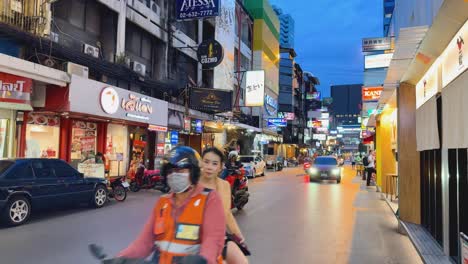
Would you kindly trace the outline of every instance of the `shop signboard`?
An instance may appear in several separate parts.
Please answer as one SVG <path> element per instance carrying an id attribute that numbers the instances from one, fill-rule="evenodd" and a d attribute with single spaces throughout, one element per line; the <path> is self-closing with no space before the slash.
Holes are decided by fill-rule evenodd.
<path id="1" fill-rule="evenodd" d="M 111 86 L 107 84 L 84 78 L 76 75 L 72 75 L 69 91 L 70 111 L 72 112 L 88 114 L 113 119 L 118 119 L 162 126 L 167 126 L 168 120 L 168 103 L 164 101 L 144 95 L 127 90 Z"/>
<path id="2" fill-rule="evenodd" d="M 438 70 L 440 65 L 438 59 L 426 73 L 420 81 L 416 85 L 416 108 L 418 108 L 437 93 L 439 89 L 438 88 L 439 81 Z"/>
<path id="3" fill-rule="evenodd" d="M 264 106 L 265 82 L 265 72 L 262 70 L 258 71 L 248 71 L 245 73 L 246 75 L 245 105 L 253 107 L 256 106 Z"/>
<path id="4" fill-rule="evenodd" d="M 312 111 L 318 110 L 322 108 L 322 102 L 318 100 L 311 100 L 309 104 L 309 106 L 310 110 L 314 110 Z"/>
<path id="5" fill-rule="evenodd" d="M 191 132 L 197 133 L 201 134 L 203 131 L 203 121 L 198 119 L 194 119 L 193 121 L 192 119 L 191 128 Z"/>
<path id="6" fill-rule="evenodd" d="M 104 178 L 105 176 L 105 168 L 104 164 L 86 163 L 79 163 L 77 168 L 79 172 L 84 174 L 85 177 L 100 178 Z"/>
<path id="7" fill-rule="evenodd" d="M 378 101 L 380 98 L 383 88 L 382 86 L 379 86 L 375 87 L 363 87 L 362 90 L 362 100 L 363 102 L 368 101 Z"/>
<path id="8" fill-rule="evenodd" d="M 366 55 L 365 58 L 365 69 L 384 68 L 389 67 L 391 61 L 393 57 L 393 53 L 386 53 L 386 54 Z"/>
<path id="9" fill-rule="evenodd" d="M 313 138 L 314 140 L 325 141 L 327 139 L 327 135 L 325 134 L 313 134 Z"/>
<path id="10" fill-rule="evenodd" d="M 163 143 L 158 143 L 157 145 L 156 152 L 156 156 L 164 156 L 164 150 L 165 144 Z"/>
<path id="11" fill-rule="evenodd" d="M 202 111 L 204 112 L 215 113 L 225 112 L 232 111 L 232 91 L 229 91 L 217 89 L 196 88 L 192 88 L 190 94 L 190 108 Z"/>
<path id="12" fill-rule="evenodd" d="M 167 132 L 168 128 L 166 127 L 153 125 L 149 125 L 148 128 L 148 130 L 158 132 Z"/>
<path id="13" fill-rule="evenodd" d="M 0 102 L 16 104 L 14 109 L 21 110 L 25 110 L 32 111 L 31 103 L 32 83 L 32 79 L 22 77 L 5 73 L 0 73 Z"/>
<path id="14" fill-rule="evenodd" d="M 170 141 L 171 145 L 177 145 L 179 142 L 179 132 L 177 131 L 171 131 L 170 136 Z"/>
<path id="15" fill-rule="evenodd" d="M 287 125 L 287 120 L 283 118 L 269 118 L 268 120 L 267 118 L 268 127 L 286 127 Z"/>
<path id="16" fill-rule="evenodd" d="M 442 86 L 445 87 L 456 78 L 461 74 L 465 72 L 468 67 L 468 20 L 465 23 L 457 33 L 451 41 L 441 56 L 442 70 Z"/>
<path id="17" fill-rule="evenodd" d="M 278 118 L 283 118 L 287 120 L 294 120 L 295 118 L 295 113 L 287 112 L 278 112 Z"/>
<path id="18" fill-rule="evenodd" d="M 217 66 L 222 62 L 224 55 L 223 48 L 221 44 L 217 41 L 213 39 L 209 39 L 211 40 L 206 40 L 201 43 L 198 48 L 197 53 L 198 60 L 205 69 L 211 69 Z"/>
<path id="19" fill-rule="evenodd" d="M 390 37 L 383 37 L 379 38 L 363 38 L 362 41 L 362 51 L 365 52 L 379 51 L 390 50 L 392 47 L 392 38 Z"/>
<path id="20" fill-rule="evenodd" d="M 185 119 L 184 117 L 184 130 L 188 132 L 192 131 L 191 130 L 191 119 L 190 117 L 186 117 Z"/>
<path id="21" fill-rule="evenodd" d="M 184 20 L 197 19 L 209 17 L 214 17 L 219 15 L 220 11 L 220 0 L 176 0 L 176 14 L 177 20 Z"/>
<path id="22" fill-rule="evenodd" d="M 267 111 L 268 115 L 272 116 L 276 116 L 277 114 L 278 107 L 278 103 L 277 99 L 276 99 L 269 95 L 265 95 L 265 110 Z"/>

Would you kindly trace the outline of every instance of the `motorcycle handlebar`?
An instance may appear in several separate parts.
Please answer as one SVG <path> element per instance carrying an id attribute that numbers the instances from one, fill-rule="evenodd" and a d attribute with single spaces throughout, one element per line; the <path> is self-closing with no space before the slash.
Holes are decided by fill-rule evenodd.
<path id="1" fill-rule="evenodd" d="M 115 258 L 107 258 L 107 256 L 104 252 L 102 247 L 95 244 L 90 244 L 89 249 L 91 253 L 96 259 L 100 260 L 102 264 L 158 264 L 159 262 L 157 258 L 154 258 L 150 261 L 142 259 L 138 259 L 122 258 L 121 257 Z M 201 256 L 194 255 L 192 256 L 187 256 L 182 258 L 180 264 L 207 264 L 206 259 Z"/>

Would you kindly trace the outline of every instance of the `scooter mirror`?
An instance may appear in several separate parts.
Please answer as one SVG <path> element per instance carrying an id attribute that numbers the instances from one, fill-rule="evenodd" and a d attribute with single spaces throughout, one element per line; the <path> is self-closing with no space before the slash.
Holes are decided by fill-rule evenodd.
<path id="1" fill-rule="evenodd" d="M 89 247 L 89 249 L 92 255 L 96 258 L 100 260 L 102 260 L 106 258 L 108 256 L 103 252 L 103 248 L 102 247 L 95 244 L 90 244 Z"/>

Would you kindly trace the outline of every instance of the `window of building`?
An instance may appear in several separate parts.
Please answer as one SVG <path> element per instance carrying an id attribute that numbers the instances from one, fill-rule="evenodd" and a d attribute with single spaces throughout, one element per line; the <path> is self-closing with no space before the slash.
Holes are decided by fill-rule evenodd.
<path id="1" fill-rule="evenodd" d="M 72 25 L 87 32 L 91 33 L 95 35 L 99 35 L 101 26 L 100 6 L 96 1 L 84 0 L 76 0 L 72 1 L 59 1 L 51 6 L 55 16 L 61 18 L 67 21 Z"/>

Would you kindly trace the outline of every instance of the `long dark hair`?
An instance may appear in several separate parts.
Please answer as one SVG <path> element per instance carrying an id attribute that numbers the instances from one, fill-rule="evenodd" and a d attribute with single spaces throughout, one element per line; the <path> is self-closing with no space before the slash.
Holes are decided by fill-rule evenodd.
<path id="1" fill-rule="evenodd" d="M 212 147 L 205 149 L 202 154 L 202 159 L 206 154 L 211 153 L 212 153 L 220 157 L 221 163 L 224 163 L 225 161 L 225 156 L 222 151 L 215 147 Z"/>

